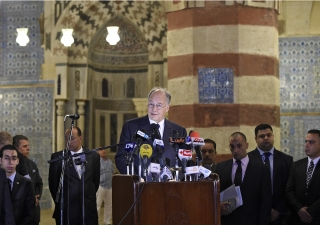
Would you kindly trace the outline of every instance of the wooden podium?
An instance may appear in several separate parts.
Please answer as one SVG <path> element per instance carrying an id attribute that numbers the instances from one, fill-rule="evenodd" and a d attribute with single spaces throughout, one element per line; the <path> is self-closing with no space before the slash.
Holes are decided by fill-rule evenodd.
<path id="1" fill-rule="evenodd" d="M 197 224 L 206 225 L 220 225 L 220 187 L 218 178 L 212 181 L 190 182 L 164 182 L 138 183 L 138 176 L 122 175 L 115 175 L 113 178 L 112 194 L 113 214 L 113 225 L 176 225 L 180 224 L 187 225 L 193 225 Z"/>

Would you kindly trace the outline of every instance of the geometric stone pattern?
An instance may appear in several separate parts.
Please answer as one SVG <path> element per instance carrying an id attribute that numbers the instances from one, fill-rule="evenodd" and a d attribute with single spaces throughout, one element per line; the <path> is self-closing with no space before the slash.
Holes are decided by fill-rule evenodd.
<path id="1" fill-rule="evenodd" d="M 306 157 L 304 150 L 304 140 L 308 130 L 313 129 L 320 129 L 320 123 L 316 122 L 320 120 L 320 116 L 314 115 L 301 115 L 301 113 L 320 113 L 320 37 L 294 37 L 292 38 L 279 38 L 279 57 L 280 63 L 279 67 L 280 73 L 280 109 L 281 113 L 290 113 L 290 115 L 285 115 L 280 117 L 281 138 L 281 150 L 293 156 L 295 161 L 296 160 Z"/>
<path id="2" fill-rule="evenodd" d="M 30 150 L 30 154 L 29 158 L 37 163 L 44 185 L 43 194 L 40 202 L 42 208 L 51 208 L 51 196 L 48 189 L 48 171 L 49 165 L 47 162 L 50 158 L 52 151 L 52 146 L 53 128 L 52 124 L 53 112 L 53 81 L 52 83 L 52 87 L 39 87 L 17 88 L 0 88 L 0 130 L 4 130 L 8 132 L 13 136 L 19 134 L 25 135 L 29 138 Z"/>
<path id="3" fill-rule="evenodd" d="M 39 80 L 41 73 L 41 68 L 44 58 L 44 52 L 41 46 L 41 38 L 39 24 L 37 18 L 40 18 L 40 14 L 44 12 L 44 3 L 41 1 L 37 2 L 33 1 L 24 1 L 20 2 L 16 1 L 2 1 L 0 9 L 1 20 L 0 23 L 0 29 L 1 37 L 0 35 L 1 47 L 0 70 L 0 84 L 4 85 L 13 84 L 20 84 L 41 83 Z M 28 35 L 30 42 L 24 47 L 20 47 L 16 41 L 17 33 L 16 28 L 20 27 L 24 27 L 28 28 Z"/>
<path id="4" fill-rule="evenodd" d="M 211 104 L 218 103 L 234 103 L 234 89 L 233 91 L 234 83 L 234 76 L 233 69 L 229 68 L 198 68 L 198 81 L 199 99 L 199 103 L 207 103 Z"/>
<path id="5" fill-rule="evenodd" d="M 95 36 L 96 38 L 93 39 L 90 44 L 90 52 L 88 58 L 91 60 L 90 63 L 96 65 L 94 66 L 100 65 L 104 67 L 113 66 L 122 66 L 134 68 L 139 68 L 142 66 L 147 67 L 149 59 L 148 54 L 148 45 L 141 31 L 136 28 L 137 27 L 127 20 L 122 19 L 122 17 L 117 17 L 107 24 L 120 27 L 118 34 L 121 40 L 115 45 L 111 45 L 106 42 L 106 37 L 108 33 L 106 29 L 100 29 Z"/>
<path id="6" fill-rule="evenodd" d="M 291 113 L 298 112 L 319 112 L 320 110 L 320 37 L 296 37 L 292 38 L 279 38 L 280 80 L 280 98 L 281 106 L 280 108 L 282 113 L 291 112 Z"/>
<path id="7" fill-rule="evenodd" d="M 166 46 L 161 43 L 165 40 L 167 28 L 167 23 L 164 9 L 161 3 L 156 1 L 105 1 L 96 2 L 92 1 L 80 2 L 81 1 L 74 2 L 70 1 L 68 6 L 64 9 L 54 29 L 57 34 L 53 33 L 53 37 L 56 37 L 53 44 L 53 55 L 57 56 L 67 54 L 60 42 L 60 37 L 57 33 L 61 31 L 61 28 L 68 26 L 73 28 L 74 30 L 73 36 L 75 40 L 74 44 L 68 49 L 68 55 L 72 61 L 84 60 L 87 56 L 90 41 L 100 29 L 105 29 L 106 25 L 116 17 L 123 17 L 128 20 L 141 31 L 148 45 L 149 55 L 152 58 L 162 57 L 162 53 Z M 67 17 L 67 10 L 69 14 Z"/>

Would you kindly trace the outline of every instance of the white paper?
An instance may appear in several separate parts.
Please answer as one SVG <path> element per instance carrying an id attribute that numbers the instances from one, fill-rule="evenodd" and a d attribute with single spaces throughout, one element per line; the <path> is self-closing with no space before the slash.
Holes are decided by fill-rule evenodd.
<path id="1" fill-rule="evenodd" d="M 220 193 L 220 201 L 222 202 L 232 198 L 235 198 L 236 200 L 236 207 L 238 207 L 242 205 L 243 203 L 242 197 L 240 189 L 240 187 L 233 184 L 228 188 L 224 190 L 224 191 Z"/>

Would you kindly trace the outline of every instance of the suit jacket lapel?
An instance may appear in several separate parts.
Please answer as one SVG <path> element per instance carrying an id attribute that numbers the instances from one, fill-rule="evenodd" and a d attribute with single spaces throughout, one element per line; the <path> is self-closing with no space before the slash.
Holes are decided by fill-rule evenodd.
<path id="1" fill-rule="evenodd" d="M 318 175 L 319 177 L 320 169 L 320 165 L 318 164 L 320 164 L 319 160 L 315 168 L 310 181 L 309 184 L 309 188 L 311 186 L 315 179 L 317 179 Z"/>
<path id="2" fill-rule="evenodd" d="M 17 173 L 14 179 L 13 184 L 11 195 L 12 199 L 13 198 L 15 197 L 21 185 L 20 182 L 21 184 L 21 180 L 18 174 Z"/>
<path id="3" fill-rule="evenodd" d="M 245 173 L 243 179 L 241 186 L 245 183 L 248 178 L 249 183 L 250 181 L 254 175 L 255 167 L 256 167 L 254 163 L 253 163 L 249 160 Z"/>
<path id="4" fill-rule="evenodd" d="M 256 148 L 253 152 L 253 156 L 254 160 L 259 161 L 257 162 L 262 162 L 263 164 L 263 162 L 262 158 L 258 149 Z"/>
<path id="5" fill-rule="evenodd" d="M 276 151 L 276 149 L 274 149 L 273 162 L 273 180 L 275 179 L 274 177 L 276 176 L 277 172 L 278 169 L 280 165 L 279 166 L 280 161 L 280 157 L 281 157 L 279 153 L 279 152 Z"/>

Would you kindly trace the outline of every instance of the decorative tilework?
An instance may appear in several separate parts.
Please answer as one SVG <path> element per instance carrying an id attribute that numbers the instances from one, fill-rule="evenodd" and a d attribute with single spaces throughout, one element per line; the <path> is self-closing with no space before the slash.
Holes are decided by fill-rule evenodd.
<path id="1" fill-rule="evenodd" d="M 8 132 L 13 136 L 19 134 L 26 135 L 29 139 L 30 149 L 30 158 L 38 163 L 38 167 L 45 186 L 47 186 L 47 175 L 49 166 L 47 162 L 50 158 L 52 151 L 52 138 L 53 134 L 52 119 L 52 113 L 54 99 L 53 96 L 53 81 L 52 83 L 52 87 L 41 87 L 19 88 L 0 88 L 0 130 L 4 130 Z M 48 190 L 44 188 L 43 192 L 43 196 L 40 202 L 42 208 L 51 208 L 51 196 Z"/>
<path id="2" fill-rule="evenodd" d="M 279 41 L 280 75 L 280 106 L 281 112 L 318 112 L 320 105 L 320 97 L 319 93 L 320 83 L 320 37 L 297 37 L 293 38 L 280 38 Z"/>
<path id="3" fill-rule="evenodd" d="M 306 157 L 304 150 L 304 143 L 305 137 L 308 131 L 312 129 L 320 129 L 320 123 L 316 124 L 315 121 L 320 121 L 320 116 L 282 116 L 280 125 L 281 127 L 281 150 L 286 153 L 294 157 L 294 161 L 298 160 L 302 158 Z"/>
<path id="4" fill-rule="evenodd" d="M 3 1 L 2 0 L 0 10 L 1 19 L 0 24 L 2 36 L 0 40 L 2 44 L 1 49 L 0 72 L 0 84 L 17 84 L 37 82 L 40 78 L 41 70 L 41 66 L 43 62 L 43 50 L 41 47 L 41 37 L 38 19 L 45 9 L 42 1 L 34 2 L 36 1 Z M 15 42 L 17 34 L 16 29 L 20 27 L 28 27 L 28 36 L 30 41 L 25 47 L 21 47 Z"/>
<path id="5" fill-rule="evenodd" d="M 280 116 L 281 140 L 281 150 L 290 155 L 296 160 L 306 157 L 304 150 L 304 140 L 308 130 L 313 129 L 320 129 L 320 123 L 314 122 L 320 120 L 320 116 L 301 116 L 301 112 L 320 112 L 320 37 L 295 37 L 291 38 L 279 38 L 280 82 L 280 107 L 281 113 L 292 113 L 292 116 Z M 294 113 L 300 113 L 299 115 L 294 115 Z"/>
<path id="6" fill-rule="evenodd" d="M 198 68 L 198 78 L 199 100 L 200 103 L 234 103 L 233 89 L 234 81 L 233 82 L 234 76 L 232 68 Z"/>

